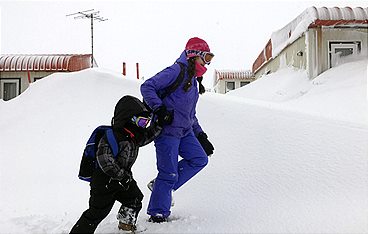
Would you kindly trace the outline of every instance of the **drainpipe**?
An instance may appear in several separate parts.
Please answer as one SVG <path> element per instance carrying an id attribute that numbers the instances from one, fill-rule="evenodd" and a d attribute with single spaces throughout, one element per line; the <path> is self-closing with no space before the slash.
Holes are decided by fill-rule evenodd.
<path id="1" fill-rule="evenodd" d="M 29 83 L 31 83 L 31 77 L 30 72 L 31 71 L 27 70 L 28 80 Z"/>

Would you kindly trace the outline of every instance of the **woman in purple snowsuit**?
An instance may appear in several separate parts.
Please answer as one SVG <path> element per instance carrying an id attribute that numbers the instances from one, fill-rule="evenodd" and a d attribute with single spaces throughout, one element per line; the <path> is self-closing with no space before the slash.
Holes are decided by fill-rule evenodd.
<path id="1" fill-rule="evenodd" d="M 210 51 L 208 44 L 202 39 L 196 37 L 188 40 L 185 49 L 173 65 L 165 69 L 151 78 L 145 81 L 141 86 L 141 92 L 144 99 L 147 104 L 154 112 L 157 117 L 158 121 L 163 127 L 162 133 L 156 138 L 155 142 L 158 174 L 154 182 L 147 213 L 150 215 L 150 222 L 165 222 L 169 216 L 172 198 L 172 192 L 179 188 L 207 165 L 208 161 L 207 155 L 213 154 L 214 148 L 200 126 L 196 117 L 196 105 L 199 97 L 199 93 L 204 93 L 205 89 L 201 83 L 202 77 L 206 70 L 205 65 L 209 65 L 214 55 Z M 161 99 L 159 93 L 164 90 L 176 81 L 182 69 L 184 72 L 184 78 L 182 83 L 173 91 L 165 97 Z M 178 154 L 184 159 L 178 161 Z"/>

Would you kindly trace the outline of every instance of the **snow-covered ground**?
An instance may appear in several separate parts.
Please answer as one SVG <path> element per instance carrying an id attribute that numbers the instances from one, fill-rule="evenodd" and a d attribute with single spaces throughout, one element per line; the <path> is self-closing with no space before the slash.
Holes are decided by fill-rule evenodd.
<path id="1" fill-rule="evenodd" d="M 174 194 L 176 204 L 172 211 L 173 221 L 165 224 L 146 223 L 148 216 L 144 213 L 150 196 L 146 184 L 156 174 L 154 144 L 141 148 L 139 157 L 133 169 L 134 175 L 145 195 L 144 208 L 140 214 L 138 225 L 148 227 L 147 233 L 368 233 L 368 118 L 367 95 L 367 59 L 341 65 L 322 74 L 312 81 L 307 80 L 302 72 L 285 69 L 260 79 L 249 85 L 225 95 L 207 93 L 200 98 L 197 110 L 199 120 L 215 147 L 215 152 L 206 168 Z M 121 96 L 128 94 L 139 96 L 139 81 L 124 79 L 118 75 L 98 69 L 92 69 L 74 73 L 52 75 L 35 83 L 23 94 L 8 102 L 0 101 L 0 233 L 67 233 L 88 205 L 89 184 L 79 180 L 77 174 L 84 145 L 92 130 L 98 125 L 109 124 L 115 104 Z M 119 206 L 117 202 L 113 210 L 97 229 L 96 233 L 119 233 L 115 216 Z"/>

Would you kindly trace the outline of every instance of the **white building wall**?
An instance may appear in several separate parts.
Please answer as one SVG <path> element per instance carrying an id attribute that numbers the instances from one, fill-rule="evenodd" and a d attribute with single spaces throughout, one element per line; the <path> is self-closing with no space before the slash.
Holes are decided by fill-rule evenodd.
<path id="1" fill-rule="evenodd" d="M 234 82 L 234 89 L 242 88 L 241 87 L 242 82 L 247 82 L 248 84 L 254 80 L 232 80 L 228 79 L 230 80 L 222 80 L 218 81 L 217 85 L 214 88 L 215 92 L 218 93 L 224 94 L 232 90 L 233 90 L 232 88 L 231 90 L 228 83 L 230 82 Z"/>

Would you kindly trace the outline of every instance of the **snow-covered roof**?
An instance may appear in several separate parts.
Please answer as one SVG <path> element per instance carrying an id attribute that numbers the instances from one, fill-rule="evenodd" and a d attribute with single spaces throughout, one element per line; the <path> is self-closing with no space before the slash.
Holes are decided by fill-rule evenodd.
<path id="1" fill-rule="evenodd" d="M 0 71 L 76 71 L 91 67 L 90 66 L 90 54 L 66 54 L 61 55 L 0 55 Z"/>
<path id="2" fill-rule="evenodd" d="M 271 38 L 266 47 L 261 53 L 253 65 L 253 72 L 259 68 L 270 59 L 276 57 L 281 51 L 300 37 L 310 28 L 322 26 L 334 26 L 341 25 L 354 27 L 360 25 L 368 26 L 368 8 L 357 7 L 355 8 L 347 7 L 343 8 L 335 7 L 331 8 L 323 7 L 319 8 L 311 7 L 304 11 L 292 21 L 284 27 L 279 30 L 272 33 Z"/>
<path id="3" fill-rule="evenodd" d="M 292 21 L 284 27 L 276 32 L 272 33 L 271 37 L 272 49 L 272 56 L 274 57 L 278 55 L 285 47 L 293 42 L 301 36 L 307 29 L 311 27 L 322 26 L 343 25 L 347 25 L 368 24 L 368 12 L 367 8 L 360 8 L 362 7 L 352 8 L 348 7 L 342 8 L 335 7 L 331 8 L 323 7 L 319 8 L 313 7 L 308 8 Z"/>

